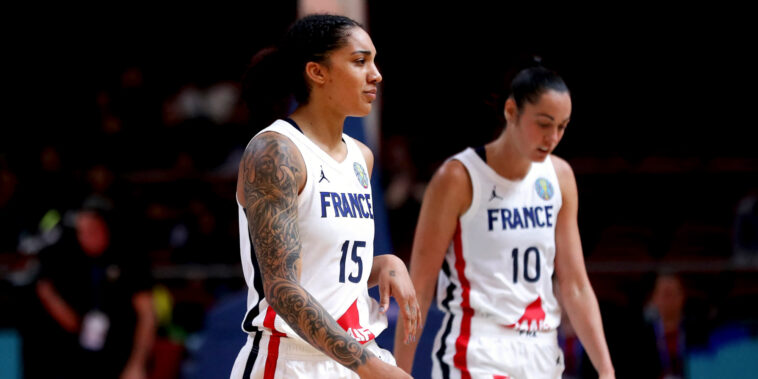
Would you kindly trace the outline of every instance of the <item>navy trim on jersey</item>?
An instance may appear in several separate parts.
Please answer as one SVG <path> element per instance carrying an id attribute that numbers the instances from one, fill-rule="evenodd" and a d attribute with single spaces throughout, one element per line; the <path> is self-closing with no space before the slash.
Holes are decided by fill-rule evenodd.
<path id="1" fill-rule="evenodd" d="M 476 146 L 475 151 L 480 158 L 486 163 L 487 163 L 486 152 L 484 145 L 477 147 Z"/>
<path id="2" fill-rule="evenodd" d="M 288 122 L 290 124 L 295 128 L 301 133 L 304 135 L 304 134 L 301 129 L 297 124 L 295 121 L 288 117 L 284 121 Z M 345 142 L 344 138 L 341 138 L 342 141 Z"/>
<path id="3" fill-rule="evenodd" d="M 249 378 L 258 355 L 259 351 L 259 346 L 261 338 L 263 333 L 261 332 L 256 332 L 251 350 L 247 360 L 243 376 L 245 379 Z"/>
<path id="4" fill-rule="evenodd" d="M 290 118 L 286 118 L 284 121 L 288 122 L 290 124 L 300 132 L 303 134 L 304 134 L 300 128 L 295 121 Z"/>
<path id="5" fill-rule="evenodd" d="M 264 297 L 264 292 L 261 273 L 255 253 L 252 241 L 252 237 L 248 228 L 248 236 L 251 249 L 251 260 L 253 267 L 254 288 L 258 296 L 258 301 L 255 306 L 248 311 L 243 322 L 243 330 L 249 333 L 258 331 L 258 328 L 252 325 L 253 320 L 257 317 L 260 312 L 259 307 L 260 303 Z M 243 207 L 243 212 L 247 215 L 246 211 Z"/>
<path id="6" fill-rule="evenodd" d="M 450 333 L 451 332 L 454 315 L 450 310 L 449 303 L 453 298 L 453 293 L 456 287 L 454 283 L 451 280 L 446 291 L 446 296 L 441 304 L 447 312 L 448 320 L 440 340 L 440 348 L 435 354 L 441 368 L 443 378 L 448 379 L 450 376 L 450 368 L 442 359 L 445 353 L 446 348 L 446 340 Z M 451 277 L 451 272 L 447 261 L 445 260 L 442 265 L 442 272 L 450 279 Z"/>

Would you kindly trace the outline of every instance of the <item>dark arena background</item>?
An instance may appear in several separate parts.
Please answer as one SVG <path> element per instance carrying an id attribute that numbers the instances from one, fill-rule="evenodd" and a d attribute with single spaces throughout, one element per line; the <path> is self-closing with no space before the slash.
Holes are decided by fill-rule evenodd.
<path id="1" fill-rule="evenodd" d="M 747 378 L 758 371 L 758 166 L 756 142 L 754 39 L 741 10 L 632 8 L 628 9 L 520 9 L 510 4 L 370 1 L 363 3 L 366 25 L 378 51 L 377 63 L 383 77 L 374 118 L 377 130 L 360 129 L 377 156 L 372 182 L 377 204 L 377 253 L 393 252 L 408 263 L 421 197 L 432 174 L 446 158 L 465 148 L 486 143 L 502 131 L 501 95 L 516 70 L 536 58 L 562 75 L 571 90 L 574 113 L 556 154 L 566 159 L 575 171 L 579 192 L 579 223 L 588 273 L 601 307 L 607 339 L 618 378 L 705 377 Z M 47 313 L 39 280 L 58 275 L 73 286 L 82 270 L 76 261 L 53 256 L 75 231 L 77 211 L 94 208 L 108 212 L 111 240 L 122 252 L 121 268 L 139 266 L 145 273 L 126 285 L 149 292 L 156 317 L 155 340 L 149 351 L 148 378 L 227 378 L 245 335 L 239 327 L 245 312 L 246 287 L 240 266 L 237 210 L 235 200 L 237 167 L 244 147 L 257 130 L 240 96 L 240 78 L 254 53 L 274 43 L 299 14 L 297 1 L 279 1 L 220 11 L 158 14 L 138 9 L 65 17 L 50 15 L 29 28 L 28 38 L 10 41 L 13 69 L 5 73 L 14 84 L 0 137 L 0 378 L 53 378 L 60 366 L 83 358 L 63 347 L 78 343 L 76 333 L 61 330 Z M 565 378 L 597 377 L 566 319 L 559 333 L 566 360 Z M 414 377 L 428 378 L 431 344 L 441 316 L 433 308 L 417 356 Z M 96 296 L 118 272 L 106 271 L 102 280 L 83 284 L 81 297 Z M 124 297 L 125 320 L 111 319 L 111 325 L 134 325 L 129 297 Z M 379 339 L 380 346 L 392 349 L 393 320 Z M 110 369 L 92 363 L 91 371 Z"/>

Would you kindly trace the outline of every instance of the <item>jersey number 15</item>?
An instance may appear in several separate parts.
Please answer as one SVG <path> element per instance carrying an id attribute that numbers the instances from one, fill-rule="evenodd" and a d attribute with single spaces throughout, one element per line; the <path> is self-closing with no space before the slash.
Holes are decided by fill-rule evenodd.
<path id="1" fill-rule="evenodd" d="M 357 275 L 354 276 L 352 270 L 351 271 L 348 280 L 353 283 L 359 283 L 361 279 L 363 271 L 363 267 L 362 258 L 358 254 L 358 248 L 363 248 L 367 245 L 365 241 L 354 241 L 351 254 L 351 260 L 357 264 L 358 268 Z M 340 266 L 339 283 L 345 283 L 345 272 L 346 260 L 349 248 L 350 240 L 344 242 L 341 249 L 342 251 L 342 255 L 340 261 Z"/>

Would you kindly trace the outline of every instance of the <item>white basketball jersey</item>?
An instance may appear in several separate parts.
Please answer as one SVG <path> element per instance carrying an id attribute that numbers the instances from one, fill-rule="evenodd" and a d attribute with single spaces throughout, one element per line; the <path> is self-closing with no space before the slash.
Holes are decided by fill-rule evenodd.
<path id="1" fill-rule="evenodd" d="M 298 149 L 305 163 L 307 172 L 305 185 L 298 197 L 298 224 L 301 243 L 301 272 L 300 283 L 348 333 L 361 343 L 367 343 L 388 326 L 386 316 L 378 312 L 379 305 L 368 295 L 367 282 L 372 269 L 373 257 L 374 225 L 371 189 L 364 156 L 352 138 L 343 133 L 343 140 L 347 147 L 347 154 L 343 162 L 337 162 L 304 135 L 292 121 L 278 120 L 260 132 L 276 132 L 290 139 Z M 243 330 L 249 333 L 261 330 L 276 335 L 289 337 L 306 344 L 270 306 L 264 295 L 261 273 L 252 247 L 245 210 L 238 200 L 241 256 L 244 274 L 248 287 L 247 313 L 242 325 Z"/>
<path id="2" fill-rule="evenodd" d="M 469 330 L 472 317 L 519 330 L 542 331 L 556 329 L 560 322 L 561 312 L 553 292 L 552 279 L 554 271 L 556 219 L 562 204 L 562 198 L 557 177 L 550 158 L 541 163 L 533 162 L 526 177 L 518 181 L 511 181 L 500 176 L 480 158 L 474 149 L 469 148 L 451 158 L 460 161 L 468 170 L 473 190 L 471 206 L 459 219 L 453 242 L 446 255 L 438 282 L 438 302 L 441 309 L 459 316 L 461 333 L 465 334 Z"/>

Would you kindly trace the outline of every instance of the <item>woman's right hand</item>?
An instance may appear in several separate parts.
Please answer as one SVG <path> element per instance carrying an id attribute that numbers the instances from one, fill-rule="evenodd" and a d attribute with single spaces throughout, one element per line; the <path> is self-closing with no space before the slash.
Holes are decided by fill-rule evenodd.
<path id="1" fill-rule="evenodd" d="M 413 378 L 401 369 L 393 365 L 389 364 L 374 356 L 371 356 L 364 365 L 363 365 L 356 371 L 361 379 L 385 379 L 383 378 L 392 379 L 406 379 Z"/>

